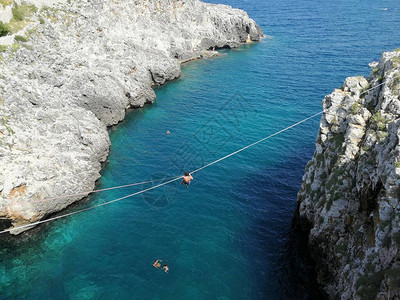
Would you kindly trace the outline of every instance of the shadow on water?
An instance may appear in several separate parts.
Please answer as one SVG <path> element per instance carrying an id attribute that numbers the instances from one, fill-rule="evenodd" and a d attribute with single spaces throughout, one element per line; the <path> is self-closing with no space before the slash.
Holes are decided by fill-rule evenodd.
<path id="1" fill-rule="evenodd" d="M 258 275 L 255 279 L 259 282 L 258 286 L 263 287 L 257 293 L 256 297 L 266 299 L 326 299 L 326 295 L 321 290 L 318 284 L 314 264 L 307 251 L 307 233 L 301 231 L 292 218 L 295 210 L 297 193 L 299 189 L 304 168 L 298 168 L 299 164 L 305 166 L 307 157 L 304 153 L 313 153 L 311 148 L 301 148 L 293 149 L 271 166 L 258 169 L 253 171 L 237 184 L 236 193 L 240 202 L 245 215 L 241 218 L 241 222 L 247 218 L 246 227 L 244 231 L 236 237 L 238 243 L 238 247 L 252 263 Z M 294 187 L 292 182 L 298 182 L 298 188 Z"/>

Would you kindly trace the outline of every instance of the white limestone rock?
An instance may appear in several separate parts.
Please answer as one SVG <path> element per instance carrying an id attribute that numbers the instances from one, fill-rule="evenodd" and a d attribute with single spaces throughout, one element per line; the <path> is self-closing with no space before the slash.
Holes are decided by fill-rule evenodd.
<path id="1" fill-rule="evenodd" d="M 399 205 L 400 191 L 400 129 L 399 91 L 400 81 L 400 51 L 383 53 L 379 63 L 373 65 L 374 69 L 368 79 L 359 76 L 347 78 L 342 88 L 325 97 L 323 104 L 324 113 L 322 117 L 314 155 L 307 168 L 298 197 L 298 225 L 306 224 L 305 228 L 310 227 L 309 236 L 309 248 L 317 265 L 318 279 L 324 289 L 332 299 L 362 299 L 373 296 L 383 299 L 393 299 L 400 297 L 400 287 L 393 284 L 400 279 L 399 249 L 400 245 Z"/>
<path id="2" fill-rule="evenodd" d="M 244 11 L 223 5 L 206 4 L 197 0 L 155 0 L 83 1 L 31 0 L 39 9 L 34 15 L 30 16 L 26 26 L 20 33 L 29 40 L 25 43 L 16 43 L 13 35 L 0 38 L 0 44 L 15 43 L 9 50 L 0 55 L 0 170 L 0 217 L 10 219 L 14 226 L 39 220 L 68 206 L 83 196 L 58 197 L 69 194 L 86 193 L 93 189 L 100 175 L 101 163 L 106 159 L 110 143 L 106 127 L 124 120 L 126 108 L 140 107 L 155 100 L 155 94 L 151 86 L 163 84 L 180 76 L 180 62 L 216 53 L 211 50 L 220 47 L 236 47 L 243 43 L 259 40 L 263 35 L 262 31 Z M 0 16 L 6 21 L 8 11 Z M 14 230 L 13 235 L 22 231 Z"/>

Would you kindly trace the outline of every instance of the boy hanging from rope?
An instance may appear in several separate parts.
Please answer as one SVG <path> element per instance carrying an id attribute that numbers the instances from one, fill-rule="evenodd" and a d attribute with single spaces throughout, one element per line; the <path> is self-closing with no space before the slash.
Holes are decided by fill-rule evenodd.
<path id="1" fill-rule="evenodd" d="M 186 187 L 189 187 L 191 180 L 193 180 L 193 178 L 189 172 L 187 171 L 185 171 L 185 175 L 183 177 L 182 175 L 182 180 L 180 184 L 180 185 L 185 184 L 186 184 Z"/>

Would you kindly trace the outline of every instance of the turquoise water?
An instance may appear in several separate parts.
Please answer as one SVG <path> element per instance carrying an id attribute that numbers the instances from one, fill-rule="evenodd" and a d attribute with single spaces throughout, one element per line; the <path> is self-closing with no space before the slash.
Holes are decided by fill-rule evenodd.
<path id="1" fill-rule="evenodd" d="M 308 296 L 301 291 L 304 287 L 287 284 L 283 258 L 298 191 L 305 164 L 312 154 L 319 120 L 314 119 L 268 141 L 195 174 L 193 184 L 188 188 L 174 184 L 98 209 L 47 224 L 34 234 L 2 243 L 0 253 L 0 299 L 271 299 Z M 146 180 L 156 180 L 181 174 L 184 169 L 191 170 L 319 111 L 324 95 L 341 85 L 345 76 L 368 75 L 368 62 L 379 58 L 381 52 L 400 47 L 400 33 L 398 20 L 400 4 L 397 0 L 377 1 L 221 1 L 245 9 L 271 38 L 235 50 L 223 51 L 222 57 L 190 63 L 184 66 L 181 78 L 156 90 L 156 104 L 128 113 L 126 120 L 111 130 L 112 147 L 98 184 L 99 188 Z M 92 196 L 72 210 L 114 199 L 147 187 L 141 186 Z M 171 268 L 168 274 L 153 268 L 152 263 L 157 258 L 163 259 Z"/>

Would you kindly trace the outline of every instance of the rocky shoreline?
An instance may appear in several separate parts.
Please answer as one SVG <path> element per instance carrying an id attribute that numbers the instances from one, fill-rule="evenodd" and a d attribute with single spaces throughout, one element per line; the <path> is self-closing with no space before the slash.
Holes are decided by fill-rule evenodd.
<path id="1" fill-rule="evenodd" d="M 317 277 L 319 283 L 330 298 L 335 299 L 400 299 L 400 205 L 400 91 L 400 49 L 395 51 L 383 53 L 379 63 L 371 64 L 373 70 L 367 79 L 361 76 L 347 78 L 343 86 L 335 90 L 323 100 L 323 111 L 314 156 L 307 165 L 298 197 L 298 207 L 295 219 L 295 226 L 307 236 L 308 250 L 316 264 Z"/>
<path id="2" fill-rule="evenodd" d="M 196 0 L 76 1 L 32 1 L 28 2 L 12 1 L 3 1 L 0 8 L 0 98 L 0 214 L 2 229 L 32 223 L 61 210 L 85 196 L 60 196 L 91 191 L 100 175 L 101 164 L 107 157 L 110 144 L 107 128 L 123 120 L 127 109 L 139 107 L 156 100 L 152 86 L 163 84 L 180 76 L 180 64 L 192 60 L 215 55 L 218 48 L 231 48 L 253 41 L 259 41 L 264 33 L 244 11 L 224 5 L 207 4 Z M 25 229 L 15 229 L 10 232 L 17 235 Z"/>

